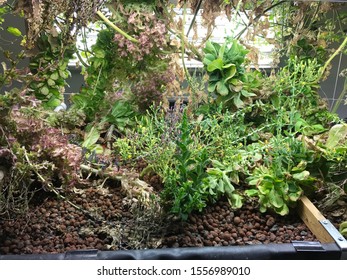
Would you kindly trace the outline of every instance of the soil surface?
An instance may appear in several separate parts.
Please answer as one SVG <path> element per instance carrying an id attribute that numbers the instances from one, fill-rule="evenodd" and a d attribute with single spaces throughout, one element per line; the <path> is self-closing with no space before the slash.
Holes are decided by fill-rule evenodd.
<path id="1" fill-rule="evenodd" d="M 316 241 L 315 237 L 296 214 L 283 217 L 272 214 L 262 214 L 258 212 L 255 203 L 249 202 L 241 209 L 233 211 L 227 202 L 223 200 L 212 206 L 207 207 L 203 212 L 191 214 L 187 222 L 181 222 L 171 218 L 164 218 L 155 206 L 141 206 L 123 194 L 119 185 L 108 184 L 107 186 L 84 189 L 76 189 L 65 195 L 66 199 L 60 199 L 51 194 L 44 194 L 33 202 L 27 215 L 12 219 L 0 218 L 0 254 L 27 254 L 62 253 L 73 250 L 87 249 L 114 250 L 183 247 L 222 246 L 276 243 L 287 243 L 295 240 Z"/>

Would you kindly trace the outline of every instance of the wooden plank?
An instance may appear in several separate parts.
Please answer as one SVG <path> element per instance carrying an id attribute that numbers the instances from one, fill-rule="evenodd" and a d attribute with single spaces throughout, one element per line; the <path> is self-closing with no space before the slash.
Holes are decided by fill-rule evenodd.
<path id="1" fill-rule="evenodd" d="M 304 196 L 299 200 L 298 205 L 298 213 L 300 217 L 306 225 L 317 238 L 321 243 L 332 243 L 336 242 L 334 240 L 321 224 L 320 221 L 327 219 L 322 215 L 322 214 L 309 199 L 305 196 Z"/>

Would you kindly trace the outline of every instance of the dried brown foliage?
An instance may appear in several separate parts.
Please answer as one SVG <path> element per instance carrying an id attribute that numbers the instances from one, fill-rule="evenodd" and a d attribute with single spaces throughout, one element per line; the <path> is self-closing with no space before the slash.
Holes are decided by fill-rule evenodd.
<path id="1" fill-rule="evenodd" d="M 63 33 L 66 41 L 68 42 L 74 39 L 75 36 L 80 27 L 85 26 L 93 19 L 96 11 L 104 1 L 102 0 L 57 0 L 53 1 L 47 0 L 18 0 L 16 3 L 16 8 L 17 12 L 23 12 L 26 19 L 28 28 L 27 37 L 27 47 L 31 48 L 35 46 L 35 42 L 43 30 L 49 33 L 54 33 L 55 28 L 54 24 L 57 23 L 57 17 L 64 21 L 63 27 L 64 27 Z"/>

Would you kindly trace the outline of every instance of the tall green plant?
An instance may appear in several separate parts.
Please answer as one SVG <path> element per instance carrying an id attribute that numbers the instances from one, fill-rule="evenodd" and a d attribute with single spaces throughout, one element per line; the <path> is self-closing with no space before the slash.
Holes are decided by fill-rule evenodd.
<path id="1" fill-rule="evenodd" d="M 207 175 L 205 170 L 209 162 L 208 155 L 206 149 L 199 150 L 193 157 L 191 144 L 193 143 L 190 127 L 186 111 L 185 110 L 180 127 L 180 138 L 176 141 L 177 149 L 175 156 L 175 164 L 174 169 L 168 169 L 165 178 L 165 182 L 164 189 L 161 195 L 162 200 L 171 213 L 178 216 L 183 219 L 187 219 L 189 213 L 193 211 L 201 211 L 206 205 L 208 198 L 203 188 L 203 180 Z"/>

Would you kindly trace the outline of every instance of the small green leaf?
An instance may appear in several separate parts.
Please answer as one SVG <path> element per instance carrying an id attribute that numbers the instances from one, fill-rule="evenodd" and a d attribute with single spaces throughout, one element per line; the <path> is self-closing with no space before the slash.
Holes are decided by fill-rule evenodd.
<path id="1" fill-rule="evenodd" d="M 242 201 L 242 197 L 240 195 L 236 194 L 232 194 L 229 198 L 228 201 L 231 205 L 233 208 L 237 208 L 237 209 L 241 208 L 243 204 Z"/>
<path id="2" fill-rule="evenodd" d="M 40 89 L 40 93 L 44 95 L 48 95 L 49 94 L 49 90 L 48 87 L 44 86 Z"/>
<path id="3" fill-rule="evenodd" d="M 61 100 L 58 99 L 53 96 L 52 96 L 48 102 L 47 101 L 46 106 L 50 108 L 54 108 L 60 105 L 61 104 Z"/>
<path id="4" fill-rule="evenodd" d="M 248 181 L 248 185 L 252 186 L 256 186 L 260 181 L 260 179 L 258 178 L 254 179 L 250 179 L 252 180 Z"/>
<path id="5" fill-rule="evenodd" d="M 100 136 L 100 134 L 96 128 L 94 127 L 92 127 L 90 131 L 85 136 L 83 144 L 82 142 L 82 147 L 90 148 L 93 145 L 97 142 Z"/>
<path id="6" fill-rule="evenodd" d="M 103 148 L 100 144 L 95 144 L 97 145 L 92 145 L 91 148 L 91 152 L 95 152 L 97 154 L 102 154 L 104 153 L 104 149 Z"/>
<path id="7" fill-rule="evenodd" d="M 301 192 L 302 194 L 301 190 L 300 192 L 290 193 L 288 195 L 289 200 L 293 202 L 297 201 L 301 196 Z"/>
<path id="8" fill-rule="evenodd" d="M 236 65 L 232 63 L 228 63 L 230 64 L 223 65 L 223 69 L 234 68 L 235 67 L 236 69 Z"/>
<path id="9" fill-rule="evenodd" d="M 299 173 L 296 173 L 292 175 L 293 177 L 293 179 L 300 181 L 306 180 L 309 177 L 310 173 L 310 172 L 305 170 Z"/>
<path id="10" fill-rule="evenodd" d="M 347 124 L 337 124 L 332 127 L 329 132 L 328 137 L 326 144 L 326 147 L 329 149 L 335 148 L 340 142 L 345 143 L 346 143 L 347 133 Z"/>
<path id="11" fill-rule="evenodd" d="M 229 83 L 234 86 L 237 86 L 242 85 L 242 82 L 236 78 L 233 78 L 229 80 Z"/>
<path id="12" fill-rule="evenodd" d="M 256 162 L 262 160 L 263 157 L 262 154 L 258 153 L 255 153 L 253 157 L 253 161 Z"/>
<path id="13" fill-rule="evenodd" d="M 51 94 L 57 98 L 58 98 L 62 95 L 61 94 L 58 89 L 55 88 L 51 88 L 50 91 Z"/>
<path id="14" fill-rule="evenodd" d="M 307 165 L 307 161 L 302 160 L 298 165 L 292 168 L 292 172 L 298 172 L 303 171 L 305 170 Z"/>
<path id="15" fill-rule="evenodd" d="M 235 76 L 237 69 L 236 71 L 236 67 L 235 65 L 231 65 L 226 71 L 225 75 L 226 79 L 225 80 L 226 82 L 231 79 Z"/>
<path id="16" fill-rule="evenodd" d="M 263 180 L 261 184 L 261 185 L 258 186 L 258 189 L 260 193 L 264 195 L 268 195 L 269 193 L 273 188 L 273 184 L 265 181 Z"/>
<path id="17" fill-rule="evenodd" d="M 242 108 L 244 106 L 244 102 L 241 100 L 240 95 L 241 94 L 236 94 L 233 99 L 234 101 L 235 106 L 238 108 Z"/>
<path id="18" fill-rule="evenodd" d="M 252 97 L 256 96 L 256 94 L 249 92 L 245 90 L 241 90 L 241 94 L 245 97 Z"/>
<path id="19" fill-rule="evenodd" d="M 211 41 L 207 41 L 206 44 L 206 45 L 203 51 L 207 54 L 208 53 L 214 55 L 216 57 L 218 56 L 217 51 L 215 47 L 212 43 Z"/>
<path id="20" fill-rule="evenodd" d="M 225 192 L 225 187 L 222 180 L 219 180 L 218 183 L 217 191 L 220 193 L 224 194 Z"/>
<path id="21" fill-rule="evenodd" d="M 213 55 L 208 53 L 209 54 L 206 54 L 203 60 L 203 62 L 205 65 L 209 65 L 212 61 L 216 59 L 217 58 Z"/>
<path id="22" fill-rule="evenodd" d="M 22 35 L 21 31 L 17 28 L 13 27 L 8 27 L 7 30 L 8 32 L 17 37 L 21 36 Z"/>
<path id="23" fill-rule="evenodd" d="M 289 209 L 287 205 L 285 203 L 281 208 L 277 209 L 275 209 L 275 212 L 280 215 L 283 216 L 287 215 L 289 213 Z"/>
<path id="24" fill-rule="evenodd" d="M 216 88 L 217 84 L 217 82 L 209 82 L 208 85 L 208 91 L 210 92 L 214 92 Z"/>
<path id="25" fill-rule="evenodd" d="M 224 69 L 223 68 L 223 60 L 220 58 L 218 58 L 216 59 L 210 63 L 207 67 L 207 71 L 212 72 L 217 69 L 220 70 Z"/>
<path id="26" fill-rule="evenodd" d="M 229 91 L 227 87 L 224 83 L 223 81 L 219 81 L 218 83 L 217 81 L 217 91 L 220 95 L 224 96 L 228 95 Z"/>
<path id="27" fill-rule="evenodd" d="M 49 86 L 54 86 L 55 85 L 55 81 L 51 79 L 49 79 L 48 78 L 47 83 Z"/>
<path id="28" fill-rule="evenodd" d="M 94 53 L 95 57 L 103 59 L 104 57 L 105 59 L 105 51 L 99 48 L 95 48 L 94 51 Z"/>
<path id="29" fill-rule="evenodd" d="M 245 194 L 248 196 L 252 197 L 257 196 L 259 192 L 257 191 L 259 190 L 253 189 L 247 189 L 249 190 L 245 190 Z"/>
<path id="30" fill-rule="evenodd" d="M 342 235 L 347 236 L 347 221 L 343 222 L 342 222 L 339 227 L 339 230 Z"/>
<path id="31" fill-rule="evenodd" d="M 231 84 L 229 84 L 229 87 L 231 91 L 236 92 L 240 92 L 242 90 L 243 86 L 243 85 L 244 84 L 240 83 L 239 84 L 235 86 Z"/>
<path id="32" fill-rule="evenodd" d="M 269 199 L 273 206 L 276 206 L 274 207 L 279 208 L 283 207 L 284 203 L 282 196 L 276 191 L 274 190 L 276 189 L 272 189 L 269 194 Z"/>
<path id="33" fill-rule="evenodd" d="M 223 46 L 222 44 L 218 52 L 218 58 L 223 59 L 224 54 L 226 46 L 224 43 Z"/>
<path id="34" fill-rule="evenodd" d="M 59 76 L 58 72 L 55 72 L 51 74 L 50 79 L 55 80 L 53 81 L 58 80 Z"/>

